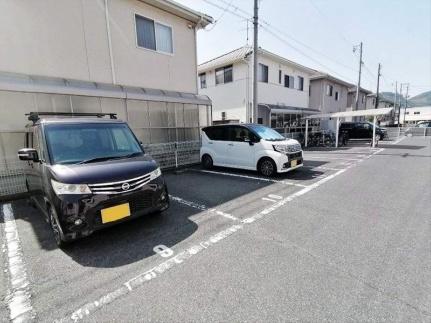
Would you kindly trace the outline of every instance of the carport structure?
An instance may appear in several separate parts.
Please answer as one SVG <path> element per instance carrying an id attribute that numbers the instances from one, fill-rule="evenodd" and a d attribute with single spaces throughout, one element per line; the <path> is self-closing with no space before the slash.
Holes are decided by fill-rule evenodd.
<path id="1" fill-rule="evenodd" d="M 331 113 L 321 114 L 316 114 L 305 117 L 306 122 L 305 133 L 305 148 L 308 144 L 308 124 L 310 119 L 323 119 L 332 118 L 336 119 L 336 136 L 335 134 L 336 145 L 334 146 L 338 147 L 338 142 L 339 128 L 340 118 L 354 117 L 367 116 L 373 116 L 373 128 L 372 147 L 375 148 L 375 140 L 376 126 L 377 116 L 386 115 L 390 113 L 394 108 L 380 108 L 378 109 L 361 110 L 351 111 L 347 111 Z"/>

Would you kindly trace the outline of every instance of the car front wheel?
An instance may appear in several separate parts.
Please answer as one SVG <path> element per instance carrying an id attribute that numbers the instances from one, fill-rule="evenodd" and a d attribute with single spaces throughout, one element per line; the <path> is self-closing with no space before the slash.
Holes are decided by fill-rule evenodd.
<path id="1" fill-rule="evenodd" d="M 276 165 L 274 161 L 268 158 L 265 158 L 259 162 L 258 169 L 259 173 L 267 177 L 271 177 L 275 175 L 277 172 L 277 170 Z"/>
<path id="2" fill-rule="evenodd" d="M 65 246 L 65 242 L 63 236 L 62 230 L 57 217 L 55 211 L 53 207 L 49 207 L 49 220 L 56 245 L 61 248 Z"/>

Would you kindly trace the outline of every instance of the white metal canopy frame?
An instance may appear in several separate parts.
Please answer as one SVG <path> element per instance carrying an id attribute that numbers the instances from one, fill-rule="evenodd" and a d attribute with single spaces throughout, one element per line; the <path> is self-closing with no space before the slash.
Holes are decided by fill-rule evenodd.
<path id="1" fill-rule="evenodd" d="M 373 128 L 372 147 L 375 147 L 375 140 L 376 126 L 377 116 L 390 114 L 393 108 L 381 108 L 377 109 L 361 110 L 340 112 L 321 114 L 316 114 L 305 117 L 306 122 L 305 133 L 305 147 L 307 147 L 308 141 L 308 123 L 310 119 L 319 119 L 336 118 L 336 137 L 335 135 L 336 143 L 336 147 L 338 147 L 338 143 L 339 127 L 340 118 L 352 117 L 365 116 L 373 116 Z"/>

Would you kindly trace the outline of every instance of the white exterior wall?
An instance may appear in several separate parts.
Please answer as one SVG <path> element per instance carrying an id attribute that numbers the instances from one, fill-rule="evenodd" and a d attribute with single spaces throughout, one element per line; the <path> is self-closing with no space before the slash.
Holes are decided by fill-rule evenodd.
<path id="1" fill-rule="evenodd" d="M 247 106 L 251 107 L 252 101 L 252 74 L 253 76 L 252 55 L 245 60 L 233 64 L 233 82 L 225 84 L 215 85 L 215 69 L 203 71 L 198 71 L 201 73 L 205 72 L 206 76 L 207 88 L 202 89 L 198 88 L 199 94 L 206 95 L 212 100 L 213 114 L 213 121 L 221 120 L 221 112 L 226 112 L 226 119 L 231 120 L 238 120 L 241 122 L 248 122 L 247 117 Z M 268 66 L 268 83 L 258 82 L 258 104 L 269 104 L 282 105 L 307 108 L 309 104 L 309 80 L 310 74 L 301 70 L 292 65 L 283 64 L 260 54 L 258 62 Z M 284 74 L 290 75 L 295 77 L 295 88 L 298 84 L 298 76 L 304 77 L 304 91 L 284 87 Z M 279 82 L 278 76 L 280 68 L 283 72 L 281 85 Z M 226 66 L 231 65 L 227 62 Z"/>
<path id="2" fill-rule="evenodd" d="M 213 114 L 213 120 L 222 120 L 222 112 L 226 112 L 226 119 L 233 120 L 238 120 L 241 122 L 246 122 L 247 90 L 247 64 L 244 62 L 239 62 L 234 64 L 233 65 L 233 82 L 216 85 L 215 78 L 215 70 L 206 71 L 206 78 L 207 88 L 201 89 L 199 87 L 199 94 L 208 96 L 212 100 L 213 108 L 212 112 Z"/>
<path id="3" fill-rule="evenodd" d="M 104 5 L 104 1 L 58 0 L 27 1 L 1 0 L 0 5 L 0 71 L 26 74 L 58 77 L 105 83 L 112 83 L 112 77 Z M 109 0 L 110 24 L 114 63 L 117 84 L 196 93 L 196 46 L 195 29 L 188 27 L 189 21 L 136 0 Z M 173 31 L 174 55 L 164 54 L 136 47 L 135 13 L 171 26 Z"/>
<path id="4" fill-rule="evenodd" d="M 259 63 L 261 63 L 268 66 L 269 72 L 268 78 L 268 83 L 258 82 L 258 94 L 259 104 L 270 104 L 291 106 L 305 108 L 309 107 L 309 79 L 310 75 L 292 65 L 282 64 L 264 56 L 259 57 Z M 295 84 L 295 89 L 288 88 L 284 87 L 284 75 L 295 76 L 294 86 Z M 302 76 L 304 79 L 304 90 L 302 91 L 297 90 L 298 82 L 298 76 Z M 279 83 L 279 70 L 282 70 L 282 84 Z"/>
<path id="5" fill-rule="evenodd" d="M 420 121 L 426 121 L 431 120 L 431 106 L 427 106 L 423 107 L 412 107 L 407 109 L 405 116 L 405 123 L 416 123 Z M 400 124 L 404 124 L 404 112 L 405 108 L 401 108 L 400 111 Z"/>

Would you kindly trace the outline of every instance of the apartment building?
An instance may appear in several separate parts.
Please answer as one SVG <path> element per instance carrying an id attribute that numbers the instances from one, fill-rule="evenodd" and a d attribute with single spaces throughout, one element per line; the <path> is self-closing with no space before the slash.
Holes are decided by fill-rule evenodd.
<path id="1" fill-rule="evenodd" d="M 141 141 L 148 144 L 199 139 L 199 128 L 210 123 L 210 101 L 207 97 L 198 95 L 197 80 L 196 32 L 212 22 L 212 18 L 170 0 L 116 0 L 94 1 L 68 0 L 46 0 L 0 1 L 0 114 L 2 121 L 0 127 L 0 157 L 16 156 L 16 152 L 23 144 L 23 131 L 27 121 L 24 114 L 32 111 L 77 112 L 114 112 L 122 119 L 128 121 Z"/>
<path id="2" fill-rule="evenodd" d="M 277 128 L 294 125 L 304 113 L 317 113 L 309 109 L 309 92 L 310 78 L 316 71 L 260 48 L 258 54 L 258 123 Z M 250 46 L 245 46 L 210 60 L 198 66 L 199 80 L 198 84 L 199 94 L 208 96 L 213 103 L 213 123 L 242 122 L 250 122 L 252 118 L 252 93 L 253 51 Z"/>

